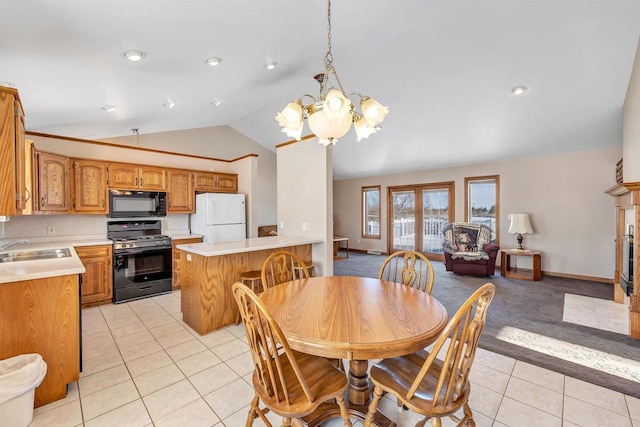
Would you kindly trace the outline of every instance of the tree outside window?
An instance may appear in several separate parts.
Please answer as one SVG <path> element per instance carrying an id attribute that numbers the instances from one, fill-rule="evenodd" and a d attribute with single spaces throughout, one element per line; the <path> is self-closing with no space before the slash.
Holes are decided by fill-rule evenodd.
<path id="1" fill-rule="evenodd" d="M 366 187 L 362 187 L 362 238 L 380 238 L 380 193 L 381 189 L 380 186 L 370 186 Z"/>
<path id="2" fill-rule="evenodd" d="M 475 223 L 487 225 L 492 229 L 492 241 L 498 244 L 499 234 L 499 175 L 491 175 L 493 176 L 471 177 L 465 178 L 465 221 Z"/>

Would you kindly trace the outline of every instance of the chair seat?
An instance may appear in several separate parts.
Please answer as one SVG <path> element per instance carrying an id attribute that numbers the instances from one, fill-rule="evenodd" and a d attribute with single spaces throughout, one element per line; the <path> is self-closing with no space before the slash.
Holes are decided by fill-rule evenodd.
<path id="1" fill-rule="evenodd" d="M 293 351 L 299 367 L 313 395 L 323 397 L 310 403 L 296 379 L 296 375 L 285 355 L 281 355 L 280 360 L 283 366 L 284 382 L 289 384 L 288 392 L 290 405 L 281 397 L 281 401 L 267 395 L 259 382 L 258 370 L 254 371 L 252 378 L 254 389 L 263 402 L 278 415 L 286 417 L 297 417 L 306 415 L 312 412 L 324 401 L 328 398 L 335 397 L 342 394 L 347 384 L 346 376 L 338 370 L 325 358 Z"/>
<path id="2" fill-rule="evenodd" d="M 434 391 L 439 380 L 442 368 L 442 361 L 437 360 L 433 363 L 413 397 L 409 400 L 405 400 L 406 393 L 411 387 L 415 379 L 424 365 L 429 352 L 422 350 L 412 354 L 383 360 L 371 368 L 370 377 L 374 384 L 382 384 L 384 389 L 398 397 L 402 397 L 404 404 L 412 411 L 423 414 L 427 413 L 439 417 L 447 416 L 456 412 L 467 400 L 470 390 L 470 382 L 466 383 L 465 387 L 451 406 L 445 406 L 433 405 Z"/>

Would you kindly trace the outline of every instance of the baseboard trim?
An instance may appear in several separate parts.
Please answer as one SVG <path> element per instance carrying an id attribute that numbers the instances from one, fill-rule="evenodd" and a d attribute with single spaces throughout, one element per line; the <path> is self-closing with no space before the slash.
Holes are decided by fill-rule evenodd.
<path id="1" fill-rule="evenodd" d="M 367 254 L 367 251 L 370 249 L 363 249 L 349 248 L 350 253 L 351 252 L 355 252 L 365 254 Z M 383 251 L 381 251 L 381 255 L 388 255 L 388 253 Z M 340 248 L 343 249 L 345 248 Z"/>
<path id="2" fill-rule="evenodd" d="M 579 275 L 563 273 L 555 272 L 543 271 L 542 274 L 554 277 L 567 278 L 588 281 L 611 284 L 611 285 L 615 284 L 613 279 L 599 277 Z"/>

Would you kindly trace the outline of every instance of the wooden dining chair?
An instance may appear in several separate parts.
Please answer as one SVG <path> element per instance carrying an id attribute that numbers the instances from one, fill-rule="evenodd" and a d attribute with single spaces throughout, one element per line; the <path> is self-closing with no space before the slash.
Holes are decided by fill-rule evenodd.
<path id="1" fill-rule="evenodd" d="M 432 266 L 428 259 L 422 254 L 416 251 L 406 250 L 402 250 L 393 253 L 385 259 L 380 269 L 378 279 L 401 283 L 419 289 L 430 294 L 433 286 L 434 278 L 434 271 Z"/>
<path id="2" fill-rule="evenodd" d="M 263 287 L 266 289 L 282 283 L 298 279 L 309 278 L 309 272 L 304 261 L 300 257 L 293 253 L 288 251 L 277 251 L 270 255 L 265 261 L 263 265 L 261 274 Z"/>
<path id="3" fill-rule="evenodd" d="M 432 427 L 441 427 L 441 417 L 449 416 L 460 425 L 475 426 L 472 412 L 468 404 L 470 385 L 468 379 L 480 336 L 485 323 L 487 309 L 495 294 L 495 285 L 487 283 L 473 293 L 450 320 L 430 351 L 421 350 L 412 354 L 383 360 L 374 366 L 370 372 L 370 379 L 374 385 L 374 394 L 365 419 L 364 426 L 371 427 L 378 403 L 383 393 L 391 393 L 409 409 L 425 417 L 415 427 L 422 426 L 430 419 Z M 453 414 L 463 408 L 463 418 L 459 419 Z M 443 360 L 436 359 L 439 353 L 443 354 Z"/>
<path id="4" fill-rule="evenodd" d="M 283 417 L 283 427 L 292 426 L 292 419 L 299 419 L 311 413 L 324 402 L 335 399 L 340 409 L 341 416 L 346 427 L 352 426 L 345 406 L 344 395 L 348 383 L 346 377 L 325 358 L 293 351 L 279 327 L 258 296 L 242 283 L 237 282 L 232 287 L 232 291 L 239 308 L 255 369 L 252 378 L 255 395 L 252 401 L 245 427 L 251 427 L 257 416 L 268 426 L 272 426 L 265 415 L 265 411 L 258 406 L 261 400 L 269 410 Z"/>

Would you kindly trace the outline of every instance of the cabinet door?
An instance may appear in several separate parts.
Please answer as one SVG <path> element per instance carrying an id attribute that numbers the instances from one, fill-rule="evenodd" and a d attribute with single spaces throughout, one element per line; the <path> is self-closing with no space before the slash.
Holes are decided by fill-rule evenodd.
<path id="1" fill-rule="evenodd" d="M 45 212 L 67 212 L 69 209 L 68 176 L 69 168 L 69 159 L 64 157 L 47 153 L 38 153 L 37 157 L 38 169 L 38 196 L 39 210 Z"/>
<path id="2" fill-rule="evenodd" d="M 82 276 L 82 305 L 86 304 L 104 302 L 111 302 L 112 296 L 112 245 L 105 245 L 103 246 L 98 246 L 76 247 L 75 249 L 84 266 L 86 271 Z"/>
<path id="3" fill-rule="evenodd" d="M 109 188 L 122 189 L 134 189 L 138 188 L 139 183 L 138 168 L 134 165 L 113 164 L 109 164 L 107 169 L 108 171 L 108 180 L 107 184 Z"/>
<path id="4" fill-rule="evenodd" d="M 74 190 L 74 199 L 73 208 L 74 212 L 93 214 L 107 214 L 106 197 L 106 168 L 103 162 L 84 160 L 75 160 L 73 164 Z"/>
<path id="5" fill-rule="evenodd" d="M 17 121 L 16 116 L 23 110 L 16 111 L 15 107 L 17 99 L 17 92 L 15 89 L 0 87 L 0 215 L 15 215 L 18 213 L 16 207 L 19 202 L 20 193 L 16 184 L 16 168 L 18 161 L 16 158 L 16 149 L 17 133 L 15 128 Z"/>
<path id="6" fill-rule="evenodd" d="M 233 174 L 217 174 L 216 191 L 221 192 L 237 192 L 237 175 Z"/>
<path id="7" fill-rule="evenodd" d="M 205 191 L 213 192 L 217 190 L 216 184 L 217 174 L 210 172 L 194 171 L 194 188 L 196 191 L 207 192 Z"/>
<path id="8" fill-rule="evenodd" d="M 168 187 L 167 196 L 168 202 L 167 211 L 177 213 L 175 212 L 189 213 L 194 212 L 194 194 L 192 176 L 191 171 L 185 170 L 168 170 L 168 179 L 169 183 Z"/>
<path id="9" fill-rule="evenodd" d="M 15 100 L 14 104 L 15 118 L 15 139 L 16 163 L 15 167 L 16 181 L 16 213 L 21 213 L 26 207 L 27 196 L 26 193 L 26 174 L 25 157 L 26 153 L 24 119 L 24 115 L 19 101 Z"/>
<path id="10" fill-rule="evenodd" d="M 172 281 L 173 289 L 178 289 L 182 286 L 180 281 L 182 275 L 183 276 L 181 264 L 181 252 L 175 247 L 178 245 L 196 243 L 201 243 L 203 238 L 190 238 L 188 239 L 176 239 L 172 240 L 172 260 L 173 264 L 172 277 Z"/>
<path id="11" fill-rule="evenodd" d="M 165 169 L 152 167 L 143 166 L 139 168 L 139 188 L 146 190 L 162 191 L 166 191 L 166 173 Z"/>

